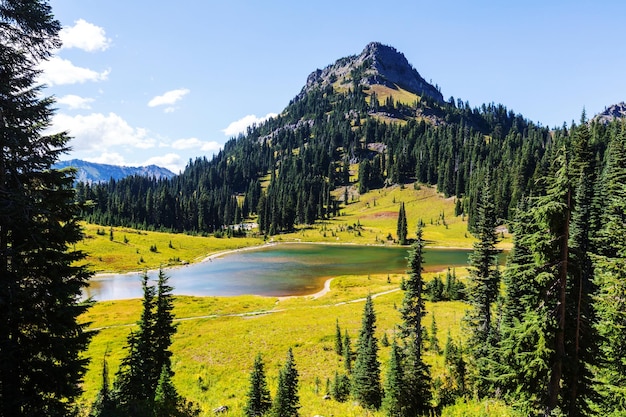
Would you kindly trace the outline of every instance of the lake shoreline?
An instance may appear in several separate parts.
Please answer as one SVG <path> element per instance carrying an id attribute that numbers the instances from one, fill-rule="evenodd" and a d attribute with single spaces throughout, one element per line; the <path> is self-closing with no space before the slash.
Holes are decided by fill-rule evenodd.
<path id="1" fill-rule="evenodd" d="M 155 273 L 161 270 L 165 271 L 184 268 L 193 265 L 206 262 L 210 262 L 215 259 L 232 254 L 253 250 L 282 245 L 298 244 L 331 246 L 352 246 L 375 247 L 384 247 L 393 248 L 404 247 L 408 250 L 412 247 L 409 245 L 364 244 L 351 242 L 320 242 L 298 241 L 276 241 L 272 240 L 263 244 L 233 249 L 229 249 L 208 254 L 199 258 L 199 260 L 193 261 L 178 265 L 169 265 L 159 269 L 137 270 L 122 272 L 103 272 L 94 274 L 91 278 L 97 280 L 104 279 L 108 276 L 129 275 L 140 274 L 144 272 L 151 273 Z M 424 250 L 432 249 L 443 250 L 472 250 L 472 247 L 452 246 L 438 246 L 425 246 Z M 505 251 L 510 249 L 502 249 Z"/>

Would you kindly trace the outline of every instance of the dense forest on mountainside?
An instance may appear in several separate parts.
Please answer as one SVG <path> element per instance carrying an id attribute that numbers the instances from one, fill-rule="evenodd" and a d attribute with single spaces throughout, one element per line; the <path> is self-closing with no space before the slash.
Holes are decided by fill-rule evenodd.
<path id="1" fill-rule="evenodd" d="M 506 220 L 522 195 L 531 193 L 535 179 L 544 172 L 548 163 L 545 157 L 553 145 L 553 134 L 499 105 L 490 104 L 475 108 L 459 100 L 441 103 L 423 96 L 410 105 L 394 101 L 392 97 L 380 102 L 375 93 L 352 83 L 355 88 L 342 92 L 330 86 L 313 89 L 295 99 L 280 116 L 248 129 L 247 134 L 231 140 L 212 159 L 202 158 L 190 161 L 183 173 L 167 181 L 136 176 L 101 184 L 79 184 L 78 195 L 81 202 L 94 201 L 85 218 L 94 223 L 176 231 L 212 233 L 256 215 L 262 233 L 271 234 L 292 230 L 296 224 L 311 224 L 316 220 L 338 215 L 345 196 L 355 197 L 356 190 L 337 193 L 331 191 L 358 184 L 359 193 L 393 183 L 419 182 L 434 185 L 446 196 L 456 196 L 460 201 L 459 210 L 474 214 L 476 187 L 487 171 L 498 172 L 493 178 L 498 217 Z M 270 179 L 267 188 L 261 186 L 264 179 Z"/>

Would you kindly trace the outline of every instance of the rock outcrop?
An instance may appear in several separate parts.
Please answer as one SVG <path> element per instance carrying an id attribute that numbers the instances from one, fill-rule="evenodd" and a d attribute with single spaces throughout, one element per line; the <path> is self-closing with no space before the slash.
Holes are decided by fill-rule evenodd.
<path id="1" fill-rule="evenodd" d="M 322 70 L 318 69 L 309 75 L 305 86 L 297 98 L 301 97 L 314 88 L 322 88 L 328 85 L 344 85 L 348 88 L 356 83 L 361 86 L 383 85 L 393 89 L 401 88 L 421 96 L 425 95 L 439 102 L 443 102 L 443 97 L 438 89 L 424 80 L 417 71 L 408 61 L 405 56 L 394 48 L 377 42 L 372 42 L 358 55 L 342 58 Z"/>

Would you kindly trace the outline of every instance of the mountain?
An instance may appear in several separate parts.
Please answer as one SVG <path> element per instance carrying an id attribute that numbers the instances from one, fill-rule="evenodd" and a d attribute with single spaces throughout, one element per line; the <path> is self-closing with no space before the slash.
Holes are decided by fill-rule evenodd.
<path id="1" fill-rule="evenodd" d="M 537 180 L 549 166 L 553 146 L 561 141 L 559 134 L 530 121 L 499 104 L 491 103 L 473 107 L 459 99 L 444 101 L 439 89 L 424 80 L 403 54 L 392 47 L 373 41 L 361 53 L 339 59 L 322 70 L 313 71 L 302 88 L 279 115 L 249 128 L 245 135 L 229 140 L 213 159 L 199 158 L 190 162 L 182 173 L 166 181 L 134 176 L 108 184 L 83 187 L 79 200 L 95 202 L 84 216 L 89 222 L 198 233 L 233 232 L 231 226 L 247 219 L 258 224 L 257 234 L 274 235 L 340 215 L 343 207 L 373 190 L 391 186 L 418 183 L 436 186 L 443 196 L 456 198 L 456 213 L 466 215 L 472 227 L 481 185 L 488 176 L 495 195 L 497 218 L 509 219 L 523 195 L 531 195 Z"/>
<path id="2" fill-rule="evenodd" d="M 592 120 L 603 124 L 607 124 L 617 119 L 622 119 L 626 118 L 626 103 L 620 101 L 620 103 L 612 105 L 608 107 L 602 112 L 596 115 Z"/>
<path id="3" fill-rule="evenodd" d="M 58 169 L 68 167 L 73 167 L 77 169 L 76 180 L 80 182 L 91 183 L 98 183 L 108 181 L 111 179 L 118 180 L 130 176 L 136 175 L 148 177 L 154 177 L 158 179 L 167 179 L 172 178 L 175 174 L 164 168 L 154 165 L 138 167 L 129 167 L 95 163 L 77 159 L 73 159 L 66 161 L 60 161 L 53 166 Z"/>
<path id="4" fill-rule="evenodd" d="M 404 55 L 391 46 L 384 45 L 378 42 L 373 42 L 368 44 L 360 54 L 340 59 L 322 70 L 318 69 L 309 75 L 305 86 L 299 96 L 305 95 L 314 88 L 323 88 L 328 85 L 332 85 L 336 89 L 354 88 L 354 86 L 369 88 L 376 86 L 384 87 L 389 90 L 398 92 L 404 90 L 419 96 L 427 95 L 439 103 L 443 103 L 443 96 L 437 89 L 422 78 L 416 69 L 412 67 Z"/>

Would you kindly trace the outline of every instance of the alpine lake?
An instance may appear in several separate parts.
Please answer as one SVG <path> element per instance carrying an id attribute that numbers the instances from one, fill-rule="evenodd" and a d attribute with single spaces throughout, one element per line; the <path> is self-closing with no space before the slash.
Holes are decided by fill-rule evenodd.
<path id="1" fill-rule="evenodd" d="M 173 293 L 177 295 L 204 296 L 231 296 L 249 294 L 265 296 L 296 296 L 313 294 L 323 289 L 325 281 L 335 276 L 348 275 L 387 274 L 406 274 L 409 247 L 344 245 L 294 243 L 266 244 L 261 247 L 242 250 L 208 258 L 201 262 L 163 270 L 170 277 L 169 284 L 174 288 Z M 98 301 L 137 298 L 143 297 L 141 282 L 142 273 L 137 273 L 97 275 L 91 278 L 89 287 L 84 290 L 84 295 Z M 470 249 L 452 249 L 424 248 L 424 271 L 439 271 L 448 268 L 467 266 Z M 157 277 L 157 271 L 148 271 L 149 278 L 154 281 Z"/>

